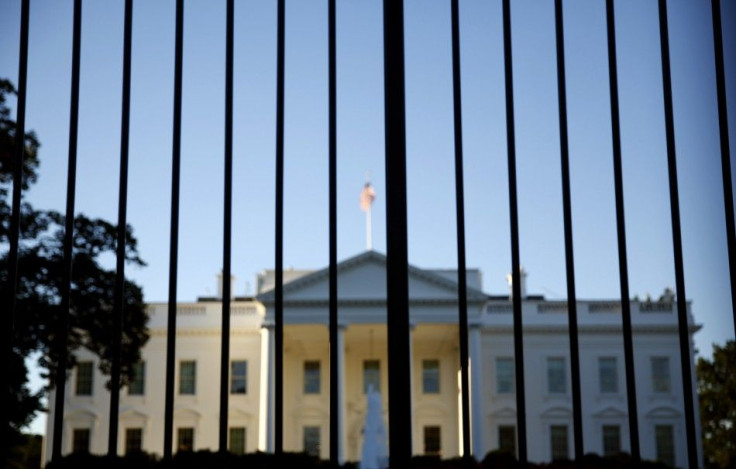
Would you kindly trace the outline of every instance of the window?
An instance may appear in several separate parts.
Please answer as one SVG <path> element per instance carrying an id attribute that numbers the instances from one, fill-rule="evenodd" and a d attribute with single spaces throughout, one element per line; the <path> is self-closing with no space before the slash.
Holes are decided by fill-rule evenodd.
<path id="1" fill-rule="evenodd" d="M 179 392 L 180 395 L 194 395 L 196 392 L 196 361 L 180 361 Z"/>
<path id="2" fill-rule="evenodd" d="M 177 451 L 192 451 L 194 448 L 194 428 L 188 427 L 183 428 L 177 428 Z"/>
<path id="3" fill-rule="evenodd" d="M 504 357 L 502 358 L 496 358 L 496 390 L 498 394 L 506 394 L 515 392 L 515 386 L 514 363 L 512 358 Z"/>
<path id="4" fill-rule="evenodd" d="M 653 391 L 656 393 L 670 393 L 670 374 L 669 357 L 652 357 L 651 361 L 652 371 L 652 381 Z"/>
<path id="5" fill-rule="evenodd" d="M 246 427 L 233 427 L 229 429 L 229 451 L 234 454 L 241 455 L 245 453 L 246 449 Z"/>
<path id="6" fill-rule="evenodd" d="M 303 444 L 304 452 L 311 456 L 318 457 L 320 456 L 321 436 L 320 427 L 316 426 L 307 426 L 303 428 Z"/>
<path id="7" fill-rule="evenodd" d="M 133 377 L 129 383 L 128 392 L 129 395 L 143 395 L 145 391 L 145 362 L 141 361 L 133 364 Z"/>
<path id="8" fill-rule="evenodd" d="M 603 441 L 603 456 L 613 456 L 619 454 L 621 451 L 621 443 L 620 426 L 616 425 L 605 425 L 602 427 Z"/>
<path id="9" fill-rule="evenodd" d="M 142 428 L 127 428 L 125 431 L 125 454 L 129 454 L 143 451 L 142 450 Z"/>
<path id="10" fill-rule="evenodd" d="M 555 358 L 547 358 L 548 390 L 549 393 L 566 393 L 566 378 L 565 359 L 557 357 Z"/>
<path id="11" fill-rule="evenodd" d="M 80 362 L 77 364 L 76 381 L 76 395 L 81 395 L 91 396 L 93 389 L 93 362 Z"/>
<path id="12" fill-rule="evenodd" d="M 85 428 L 85 429 L 73 429 L 72 448 L 72 453 L 88 453 L 90 448 L 90 429 Z"/>
<path id="13" fill-rule="evenodd" d="M 231 364 L 231 394 L 247 394 L 247 361 L 233 361 Z"/>
<path id="14" fill-rule="evenodd" d="M 655 425 L 656 453 L 657 460 L 666 464 L 672 467 L 675 465 L 674 442 L 674 431 L 672 425 Z"/>
<path id="15" fill-rule="evenodd" d="M 363 391 L 367 394 L 370 389 L 380 392 L 380 360 L 365 360 L 363 363 Z"/>
<path id="16" fill-rule="evenodd" d="M 618 393 L 618 382 L 617 359 L 614 357 L 601 357 L 599 360 L 599 387 L 601 393 Z"/>
<path id="17" fill-rule="evenodd" d="M 516 454 L 516 431 L 515 426 L 511 425 L 503 425 L 498 427 L 498 446 L 499 450 L 503 452 L 507 452 L 511 454 Z"/>
<path id="18" fill-rule="evenodd" d="M 423 360 L 422 365 L 422 385 L 423 393 L 428 394 L 436 394 L 440 392 L 440 381 L 439 360 Z"/>
<path id="19" fill-rule="evenodd" d="M 441 426 L 425 426 L 423 430 L 424 444 L 424 455 L 440 455 L 441 449 Z"/>
<path id="20" fill-rule="evenodd" d="M 568 427 L 564 425 L 552 425 L 550 428 L 551 454 L 552 460 L 567 459 L 569 458 L 568 447 Z"/>
<path id="21" fill-rule="evenodd" d="M 304 361 L 304 394 L 320 394 L 320 361 Z"/>

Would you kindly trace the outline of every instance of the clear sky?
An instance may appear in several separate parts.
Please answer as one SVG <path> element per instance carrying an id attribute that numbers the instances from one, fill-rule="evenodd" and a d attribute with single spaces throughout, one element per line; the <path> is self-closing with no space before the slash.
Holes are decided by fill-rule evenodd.
<path id="1" fill-rule="evenodd" d="M 710 356 L 712 344 L 733 338 L 718 134 L 710 2 L 669 1 L 670 37 L 686 288 L 697 322 L 704 325 L 694 341 L 701 354 Z M 658 297 L 674 280 L 657 7 L 656 0 L 616 0 L 617 38 L 630 290 L 633 295 Z M 605 1 L 568 0 L 564 1 L 569 125 L 577 294 L 586 300 L 620 298 L 613 183 L 605 14 Z M 521 258 L 528 275 L 528 290 L 554 300 L 566 298 L 553 1 L 517 1 L 512 6 Z M 454 163 L 449 0 L 405 0 L 409 261 L 420 267 L 453 268 L 457 265 L 454 198 Z M 215 276 L 222 264 L 222 218 L 223 206 L 225 1 L 187 0 L 185 10 L 182 170 L 178 297 L 182 302 L 216 292 Z M 505 274 L 510 270 L 510 252 L 501 1 L 462 0 L 460 4 L 464 139 L 467 265 L 481 269 L 486 293 L 506 294 Z M 126 270 L 128 276 L 143 285 L 146 301 L 166 301 L 168 284 L 175 1 L 136 1 L 133 28 L 129 215 L 147 268 Z M 255 272 L 273 267 L 274 205 L 276 1 L 236 1 L 234 146 L 233 273 L 238 277 L 234 294 L 253 293 Z M 328 263 L 327 56 L 326 1 L 286 1 L 285 268 L 322 268 Z M 378 196 L 373 207 L 373 248 L 385 252 L 382 14 L 380 1 L 348 0 L 338 2 L 338 258 L 344 259 L 365 250 L 364 215 L 359 209 L 358 195 L 369 171 Z M 77 210 L 91 216 L 117 220 L 122 68 L 123 1 L 85 1 L 83 12 Z M 69 115 L 72 0 L 33 0 L 31 9 L 27 128 L 35 130 L 42 144 L 40 179 L 27 198 L 39 208 L 64 209 Z M 17 81 L 20 0 L 0 0 L 0 76 Z M 736 4 L 725 0 L 723 8 L 731 142 L 736 145 Z"/>

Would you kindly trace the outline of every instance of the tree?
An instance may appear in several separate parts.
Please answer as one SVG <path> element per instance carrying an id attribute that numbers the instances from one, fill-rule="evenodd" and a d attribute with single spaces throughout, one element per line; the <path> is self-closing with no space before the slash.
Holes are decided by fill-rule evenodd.
<path id="1" fill-rule="evenodd" d="M 10 385 L 8 401 L 11 412 L 7 438 L 17 438 L 22 428 L 30 422 L 37 411 L 42 410 L 41 398 L 46 389 L 34 394 L 29 390 L 25 360 L 32 352 L 40 352 L 39 364 L 47 377 L 53 377 L 60 354 L 53 346 L 58 333 L 62 333 L 60 303 L 64 265 L 63 247 L 65 215 L 49 210 L 36 210 L 28 201 L 22 200 L 21 214 L 15 324 L 9 381 Z M 71 284 L 67 360 L 69 370 L 76 364 L 74 352 L 84 346 L 99 357 L 99 369 L 109 375 L 111 367 L 115 270 L 107 269 L 100 264 L 100 257 L 105 254 L 115 256 L 117 227 L 105 221 L 77 215 L 74 222 L 73 257 Z M 9 245 L 12 177 L 14 167 L 15 123 L 11 118 L 7 98 L 16 92 L 10 81 L 0 79 L 0 247 Z M 148 341 L 147 322 L 141 287 L 127 280 L 124 287 L 124 321 L 121 360 L 122 386 L 132 378 L 132 365 L 140 359 L 140 348 Z M 37 180 L 39 142 L 32 131 L 25 136 L 25 150 L 22 187 L 25 192 Z M 143 266 L 131 226 L 126 226 L 126 260 L 128 264 Z M 10 296 L 8 255 L 6 251 L 0 258 L 0 299 Z"/>
<path id="2" fill-rule="evenodd" d="M 703 437 L 703 450 L 706 463 L 714 467 L 729 468 L 736 467 L 736 374 L 733 369 L 736 364 L 736 341 L 730 340 L 723 347 L 714 343 L 714 348 L 712 361 L 699 357 L 697 364 L 697 384 L 700 406 L 701 421 Z"/>

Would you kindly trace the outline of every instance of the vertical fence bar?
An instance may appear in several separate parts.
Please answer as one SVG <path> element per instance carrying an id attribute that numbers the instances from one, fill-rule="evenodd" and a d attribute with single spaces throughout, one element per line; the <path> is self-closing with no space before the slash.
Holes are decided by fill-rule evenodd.
<path id="1" fill-rule="evenodd" d="M 472 455 L 471 448 L 470 415 L 469 380 L 467 296 L 466 267 L 464 199 L 463 150 L 462 115 L 461 70 L 460 55 L 459 10 L 458 0 L 451 0 L 452 53 L 453 87 L 454 121 L 455 177 L 458 275 L 458 297 L 461 377 L 462 427 L 463 456 L 468 457 Z"/>
<path id="2" fill-rule="evenodd" d="M 5 313 L 7 346 L 12 351 L 12 333 L 14 326 L 15 307 L 16 305 L 17 269 L 19 250 L 21 198 L 23 179 L 23 171 L 25 147 L 25 124 L 27 79 L 29 12 L 29 0 L 23 0 L 21 11 L 19 66 L 17 95 L 15 140 L 14 145 L 12 209 L 10 222 L 9 245 L 9 275 L 10 291 L 8 309 Z M 4 374 L 3 379 L 7 379 L 7 374 Z"/>
<path id="3" fill-rule="evenodd" d="M 693 467 L 698 467 L 698 463 L 692 382 L 690 343 L 689 329 L 687 311 L 687 300 L 685 288 L 680 216 L 679 209 L 679 196 L 677 176 L 676 149 L 674 127 L 668 28 L 666 0 L 659 0 L 659 15 L 665 120 L 672 229 L 675 270 L 676 292 L 680 349 L 680 356 L 685 414 L 688 452 L 688 466 Z"/>
<path id="4" fill-rule="evenodd" d="M 4 414 L 2 418 L 3 425 L 10 420 L 10 397 L 7 393 L 9 388 L 9 367 L 12 362 L 14 330 L 14 321 L 16 309 L 20 227 L 21 196 L 23 181 L 23 171 L 25 147 L 25 127 L 27 76 L 28 48 L 29 14 L 30 0 L 23 0 L 21 4 L 18 84 L 17 93 L 15 141 L 13 160 L 13 187 L 9 239 L 8 268 L 8 289 L 7 308 L 3 313 L 5 345 L 4 351 L 6 355 L 0 377 L 4 401 L 1 407 Z M 3 455 L 7 454 L 8 446 L 7 435 L 3 434 L 2 451 Z"/>
<path id="5" fill-rule="evenodd" d="M 503 23 L 505 78 L 507 140 L 510 217 L 511 251 L 512 265 L 512 288 L 515 365 L 516 391 L 516 408 L 519 448 L 519 461 L 523 464 L 527 463 L 526 404 L 525 398 L 522 309 L 519 235 L 516 172 L 515 137 L 512 44 L 510 9 L 510 0 L 503 0 Z"/>
<path id="6" fill-rule="evenodd" d="M 168 295 L 166 378 L 164 422 L 164 460 L 171 460 L 173 447 L 173 418 L 176 336 L 177 288 L 179 216 L 180 171 L 181 137 L 182 91 L 184 0 L 176 0 L 175 61 L 172 160 L 172 182 L 170 236 L 169 288 Z"/>
<path id="7" fill-rule="evenodd" d="M 576 466 L 581 467 L 584 450 L 581 395 L 581 388 L 576 294 L 575 281 L 573 238 L 570 181 L 569 147 L 567 115 L 564 28 L 562 0 L 555 0 L 555 9 L 557 70 L 560 137 L 561 174 L 562 186 L 567 286 L 568 324 L 570 349 L 573 408 L 574 438 L 574 445 Z"/>
<path id="8" fill-rule="evenodd" d="M 328 0 L 328 108 L 329 170 L 329 313 L 330 387 L 330 462 L 334 465 L 339 464 L 340 455 L 338 451 L 340 434 L 344 429 L 340 427 L 338 416 L 340 411 L 339 406 L 340 399 L 338 381 L 345 378 L 339 375 L 338 366 L 339 354 L 344 352 L 338 349 L 337 272 L 337 178 L 336 174 L 337 164 L 336 120 L 336 0 Z"/>
<path id="9" fill-rule="evenodd" d="M 629 428 L 630 450 L 634 463 L 638 463 L 641 458 L 640 452 L 638 418 L 633 351 L 633 335 L 632 331 L 629 286 L 623 187 L 623 179 L 621 155 L 620 121 L 617 70 L 615 21 L 613 0 L 607 0 L 606 6 L 607 14 L 607 24 L 609 75 L 612 137 L 612 146 L 616 208 L 620 287 L 625 366 Z"/>
<path id="10" fill-rule="evenodd" d="M 120 169 L 119 182 L 119 194 L 116 257 L 116 273 L 114 294 L 113 325 L 113 355 L 111 375 L 111 392 L 109 416 L 108 449 L 108 456 L 115 456 L 117 452 L 121 370 L 121 353 L 122 331 L 124 319 L 125 258 L 127 225 L 128 162 L 129 143 L 131 64 L 132 20 L 133 0 L 125 0 L 124 30 L 123 77 L 121 129 Z"/>
<path id="11" fill-rule="evenodd" d="M 734 319 L 734 327 L 736 333 L 736 232 L 734 218 L 733 187 L 731 175 L 730 148 L 728 128 L 728 114 L 726 94 L 722 23 L 721 18 L 721 0 L 712 0 L 712 16 L 714 40 L 714 56 L 716 71 L 720 141 L 726 229 L 729 260 L 732 311 Z"/>
<path id="12" fill-rule="evenodd" d="M 285 71 L 285 0 L 279 0 L 277 11 L 277 81 L 276 138 L 276 148 L 275 245 L 275 368 L 274 424 L 275 452 L 279 456 L 283 451 L 283 227 L 284 171 L 284 93 Z"/>
<path id="13" fill-rule="evenodd" d="M 388 354 L 391 358 L 388 363 L 389 397 L 389 460 L 391 469 L 408 468 L 411 457 L 411 404 L 409 304 L 408 289 L 408 252 L 407 229 L 406 178 L 405 80 L 404 57 L 404 16 L 403 1 L 383 0 L 384 53 L 385 134 L 386 206 L 387 252 L 387 316 Z"/>
<path id="14" fill-rule="evenodd" d="M 78 128 L 79 94 L 82 8 L 81 0 L 75 0 L 74 4 L 73 23 L 72 70 L 70 112 L 67 185 L 65 221 L 63 283 L 61 287 L 61 300 L 55 347 L 59 357 L 55 377 L 56 393 L 55 397 L 53 442 L 52 447 L 52 460 L 56 461 L 60 460 L 62 449 L 63 423 L 64 413 L 67 355 L 73 252 L 74 225 Z"/>
<path id="15" fill-rule="evenodd" d="M 222 322 L 221 327 L 221 358 L 220 381 L 219 449 L 221 453 L 227 452 L 228 436 L 228 406 L 229 392 L 230 338 L 231 286 L 231 250 L 232 228 L 232 197 L 233 137 L 233 60 L 234 38 L 234 0 L 227 0 L 226 34 L 225 138 L 224 191 L 223 248 Z"/>

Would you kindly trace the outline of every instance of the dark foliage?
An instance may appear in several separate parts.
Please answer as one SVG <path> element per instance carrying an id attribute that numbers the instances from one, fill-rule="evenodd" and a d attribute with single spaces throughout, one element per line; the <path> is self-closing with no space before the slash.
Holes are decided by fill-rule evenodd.
<path id="1" fill-rule="evenodd" d="M 39 364 L 47 376 L 53 375 L 59 355 L 54 345 L 59 333 L 67 333 L 61 325 L 61 293 L 64 269 L 63 243 L 65 216 L 55 211 L 37 210 L 22 198 L 15 316 L 12 356 L 7 358 L 10 362 L 8 395 L 4 396 L 11 412 L 9 424 L 5 437 L 11 445 L 21 444 L 20 430 L 30 422 L 37 411 L 42 410 L 41 398 L 46 390 L 34 393 L 29 390 L 25 360 L 31 353 L 40 352 Z M 73 257 L 70 302 L 70 324 L 67 354 L 69 369 L 75 365 L 74 352 L 83 346 L 98 355 L 102 372 L 110 374 L 115 271 L 100 264 L 101 256 L 115 257 L 117 227 L 103 220 L 77 215 L 74 222 Z M 16 93 L 10 81 L 0 79 L 0 246 L 6 247 L 0 259 L 0 298 L 7 299 L 13 295 L 9 280 L 8 257 L 13 179 L 16 123 L 10 118 L 8 99 Z M 122 356 L 122 385 L 126 384 L 132 374 L 132 366 L 140 357 L 140 350 L 148 338 L 142 288 L 134 283 L 126 281 L 124 289 L 124 318 Z M 24 192 L 37 182 L 39 165 L 38 150 L 40 145 L 33 132 L 26 132 L 22 187 Z M 145 266 L 137 251 L 137 241 L 127 226 L 126 260 L 129 265 Z"/>
<path id="2" fill-rule="evenodd" d="M 9 456 L 6 461 L 4 467 L 7 469 L 40 469 L 41 463 L 41 454 L 43 437 L 40 435 L 24 435 L 16 435 L 17 438 Z"/>
<path id="3" fill-rule="evenodd" d="M 703 439 L 703 450 L 707 466 L 718 468 L 731 468 L 736 467 L 736 374 L 733 370 L 736 366 L 736 341 L 730 340 L 722 347 L 714 344 L 713 358 L 711 362 L 701 357 L 697 363 L 697 383 Z"/>

